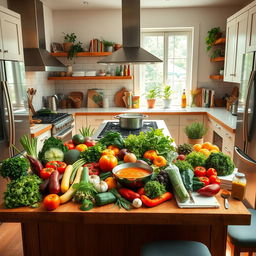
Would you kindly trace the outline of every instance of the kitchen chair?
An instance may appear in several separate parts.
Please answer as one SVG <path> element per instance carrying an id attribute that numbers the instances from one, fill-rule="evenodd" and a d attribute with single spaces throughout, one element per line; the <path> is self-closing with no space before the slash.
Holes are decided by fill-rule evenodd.
<path id="1" fill-rule="evenodd" d="M 207 247 L 203 244 L 199 242 L 178 240 L 169 241 L 165 240 L 167 241 L 158 241 L 150 243 L 144 244 L 141 250 L 141 256 L 196 256 L 211 256 L 211 255 Z"/>
<path id="2" fill-rule="evenodd" d="M 256 252 L 256 210 L 252 209 L 248 209 L 251 213 L 251 224 L 249 225 L 232 225 L 228 226 L 228 243 L 231 243 L 234 248 L 234 256 L 239 256 L 241 251 L 242 252 L 249 252 L 249 256 L 253 256 L 253 252 Z"/>

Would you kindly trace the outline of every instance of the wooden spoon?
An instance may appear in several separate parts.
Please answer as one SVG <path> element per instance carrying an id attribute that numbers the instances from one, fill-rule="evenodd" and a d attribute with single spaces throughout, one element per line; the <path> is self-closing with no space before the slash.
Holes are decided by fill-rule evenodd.
<path id="1" fill-rule="evenodd" d="M 231 195 L 229 191 L 225 190 L 223 190 L 221 194 L 221 197 L 224 198 L 224 203 L 225 209 L 228 209 L 229 208 L 229 204 L 228 199 L 230 196 Z"/>

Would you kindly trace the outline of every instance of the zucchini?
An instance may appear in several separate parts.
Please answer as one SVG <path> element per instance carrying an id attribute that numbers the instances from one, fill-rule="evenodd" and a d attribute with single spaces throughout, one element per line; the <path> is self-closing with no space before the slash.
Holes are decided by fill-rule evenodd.
<path id="1" fill-rule="evenodd" d="M 89 171 L 88 167 L 83 167 L 83 169 L 81 177 L 81 181 L 88 183 L 89 183 Z"/>
<path id="2" fill-rule="evenodd" d="M 110 192 L 105 192 L 103 193 L 98 193 L 95 197 L 95 199 L 97 206 L 102 206 L 108 204 L 114 203 L 116 201 L 116 197 Z"/>
<path id="3" fill-rule="evenodd" d="M 168 174 L 172 185 L 178 200 L 182 203 L 188 200 L 189 199 L 189 195 L 182 181 L 179 170 L 177 166 L 173 164 L 170 164 L 165 170 Z"/>
<path id="4" fill-rule="evenodd" d="M 68 191 L 69 187 L 69 183 L 71 174 L 72 173 L 73 167 L 72 165 L 68 165 L 65 170 L 62 180 L 61 185 L 61 192 L 64 193 L 67 191 Z"/>

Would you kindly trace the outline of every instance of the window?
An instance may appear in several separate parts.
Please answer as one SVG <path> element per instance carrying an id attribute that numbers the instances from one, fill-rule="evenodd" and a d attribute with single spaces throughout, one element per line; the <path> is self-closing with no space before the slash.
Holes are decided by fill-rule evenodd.
<path id="1" fill-rule="evenodd" d="M 192 30 L 186 31 L 179 31 L 157 32 L 150 33 L 146 32 L 142 34 L 142 47 L 164 61 L 161 63 L 141 65 L 140 71 L 141 91 L 145 92 L 156 86 L 163 88 L 165 84 L 171 85 L 171 87 L 174 92 L 172 96 L 172 105 L 180 105 L 180 100 L 183 89 L 186 89 L 188 96 L 191 89 L 191 85 L 192 47 Z"/>

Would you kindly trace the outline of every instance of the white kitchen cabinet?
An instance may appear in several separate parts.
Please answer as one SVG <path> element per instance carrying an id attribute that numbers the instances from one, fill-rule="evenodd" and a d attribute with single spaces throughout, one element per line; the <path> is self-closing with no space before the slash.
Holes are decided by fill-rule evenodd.
<path id="1" fill-rule="evenodd" d="M 247 52 L 256 51 L 256 6 L 250 8 L 248 15 L 248 21 L 247 38 L 247 45 L 246 50 Z"/>
<path id="2" fill-rule="evenodd" d="M 242 14 L 237 17 L 227 22 L 226 35 L 226 41 L 225 58 L 224 81 L 229 82 L 235 82 L 239 83 L 241 78 L 241 74 L 243 55 L 246 51 L 247 24 L 248 20 L 248 11 Z"/>
<path id="3" fill-rule="evenodd" d="M 0 38 L 0 58 L 6 60 L 23 61 L 23 48 L 22 39 L 21 22 L 20 15 L 13 12 L 7 9 L 1 7 L 0 10 L 0 25 L 1 29 Z"/>

